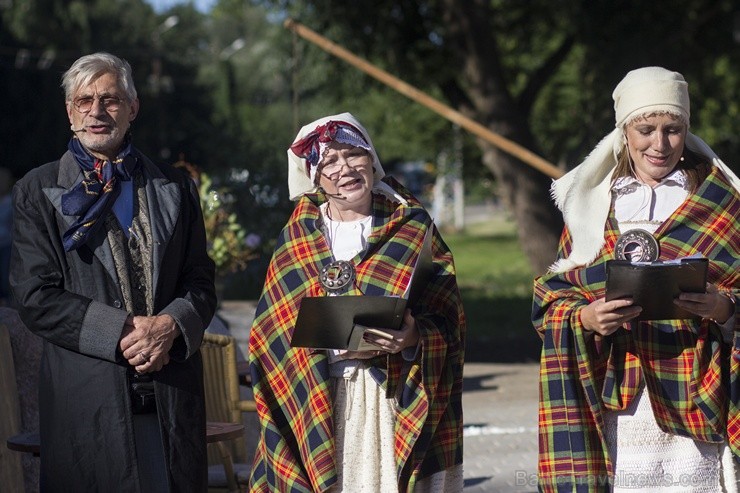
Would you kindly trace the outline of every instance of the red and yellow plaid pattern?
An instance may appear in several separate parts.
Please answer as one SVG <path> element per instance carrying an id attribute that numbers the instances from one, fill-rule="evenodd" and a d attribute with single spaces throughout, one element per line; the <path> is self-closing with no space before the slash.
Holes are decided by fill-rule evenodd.
<path id="1" fill-rule="evenodd" d="M 377 359 L 371 373 L 397 401 L 395 444 L 399 491 L 411 491 L 416 480 L 462 462 L 462 379 L 465 321 L 456 281 L 452 255 L 433 225 L 428 214 L 411 195 L 408 206 L 397 204 L 380 195 L 373 195 L 373 227 L 364 257 L 355 260 L 357 271 L 355 287 L 347 294 L 382 295 L 402 295 L 408 283 L 426 231 L 434 227 L 433 252 L 436 273 L 413 310 L 423 343 L 419 359 L 407 363 L 399 354 Z M 278 240 L 250 334 L 249 359 L 261 428 L 261 433 L 250 482 L 250 491 L 308 492 L 324 491 L 336 482 L 331 391 L 326 351 L 290 347 L 289 343 L 303 296 L 325 296 L 318 279 L 321 268 L 334 260 L 318 224 L 321 195 L 307 195 L 300 200 Z M 403 194 L 409 194 L 394 183 L 390 183 Z"/>
<path id="2" fill-rule="evenodd" d="M 581 308 L 605 295 L 605 261 L 614 258 L 614 246 L 618 233 L 616 222 L 611 215 L 605 226 L 605 244 L 598 258 L 588 266 L 557 274 L 551 273 L 536 279 L 534 285 L 533 323 L 543 340 L 540 375 L 539 434 L 539 454 L 538 469 L 540 492 L 575 492 L 610 491 L 613 480 L 613 468 L 603 436 L 603 416 L 605 412 L 625 409 L 643 386 L 650 395 L 656 420 L 664 431 L 706 442 L 729 442 L 737 457 L 740 440 L 740 383 L 738 379 L 740 338 L 733 346 L 724 343 L 718 326 L 713 321 L 696 319 L 634 322 L 605 338 L 585 335 L 579 316 Z M 710 259 L 708 281 L 737 296 L 740 286 L 740 261 L 738 219 L 740 212 L 740 195 L 716 168 L 702 185 L 655 233 L 660 245 L 660 260 L 666 260 L 700 253 Z M 561 239 L 559 258 L 567 256 L 570 250 L 570 238 L 567 229 Z M 736 330 L 740 330 L 740 317 L 736 315 Z"/>

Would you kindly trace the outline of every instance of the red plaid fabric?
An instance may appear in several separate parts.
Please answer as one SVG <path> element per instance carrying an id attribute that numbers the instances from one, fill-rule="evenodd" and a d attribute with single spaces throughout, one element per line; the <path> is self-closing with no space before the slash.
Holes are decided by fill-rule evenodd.
<path id="1" fill-rule="evenodd" d="M 416 480 L 462 462 L 462 377 L 465 321 L 456 281 L 452 255 L 433 225 L 428 214 L 413 197 L 394 183 L 390 183 L 410 201 L 408 206 L 393 203 L 381 194 L 373 197 L 373 227 L 364 257 L 357 263 L 357 285 L 347 294 L 384 295 L 402 295 L 408 283 L 426 231 L 433 227 L 434 277 L 414 309 L 414 314 L 422 339 L 420 359 L 408 363 L 398 354 L 375 360 L 371 373 L 397 401 L 397 419 L 395 429 L 395 456 L 398 469 L 399 491 L 411 491 Z M 330 250 L 318 226 L 320 195 L 307 195 L 300 200 L 278 240 L 250 334 L 249 359 L 261 428 L 261 433 L 250 482 L 250 491 L 308 492 L 324 491 L 336 482 L 331 391 L 326 351 L 292 348 L 289 344 L 301 299 L 305 296 L 325 296 L 318 280 L 321 268 L 333 260 Z"/>
<path id="2" fill-rule="evenodd" d="M 539 435 L 539 458 L 538 467 L 540 490 L 547 492 L 582 491 L 610 491 L 614 470 L 603 436 L 603 413 L 626 408 L 643 385 L 650 396 L 656 420 L 663 431 L 707 442 L 729 442 L 737 457 L 740 438 L 738 360 L 740 339 L 734 346 L 724 343 L 719 328 L 709 320 L 675 320 L 632 323 L 608 337 L 600 338 L 585 335 L 579 316 L 580 310 L 590 302 L 605 296 L 605 262 L 614 257 L 614 244 L 618 235 L 616 221 L 610 216 L 605 227 L 606 244 L 592 265 L 558 274 L 549 274 L 534 280 L 533 324 L 543 339 L 540 376 Z M 740 211 L 740 196 L 716 168 L 700 187 L 655 233 L 660 245 L 660 259 L 665 260 L 699 253 L 710 259 L 708 281 L 737 296 L 740 286 L 740 235 L 737 218 Z M 566 229 L 561 240 L 559 259 L 570 252 L 570 238 Z"/>

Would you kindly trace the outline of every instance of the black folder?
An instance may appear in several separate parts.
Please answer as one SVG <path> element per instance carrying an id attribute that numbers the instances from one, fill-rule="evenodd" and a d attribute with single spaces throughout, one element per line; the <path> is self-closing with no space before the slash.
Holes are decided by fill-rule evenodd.
<path id="1" fill-rule="evenodd" d="M 682 309 L 674 304 L 673 300 L 683 292 L 704 293 L 707 280 L 708 258 L 687 257 L 673 261 L 641 262 L 632 262 L 624 260 L 611 260 L 606 262 L 606 301 L 631 297 L 635 304 L 643 308 L 637 320 L 657 320 L 698 318 L 698 316 Z"/>
<path id="2" fill-rule="evenodd" d="M 369 327 L 400 329 L 407 300 L 401 297 L 379 296 L 346 296 L 305 297 L 302 299 L 298 317 L 291 341 L 291 347 L 306 347 L 324 349 L 339 349 L 362 350 L 362 333 Z"/>
<path id="3" fill-rule="evenodd" d="M 377 349 L 377 346 L 365 343 L 362 336 L 366 330 L 371 330 L 382 337 L 382 331 L 377 331 L 372 328 L 400 329 L 406 307 L 413 307 L 420 297 L 429 282 L 434 269 L 432 251 L 432 232 L 431 227 L 427 232 L 408 287 L 403 297 L 384 296 L 352 295 L 305 297 L 301 300 L 298 316 L 291 340 L 291 347 L 305 347 L 321 349 L 345 349 L 357 351 Z"/>

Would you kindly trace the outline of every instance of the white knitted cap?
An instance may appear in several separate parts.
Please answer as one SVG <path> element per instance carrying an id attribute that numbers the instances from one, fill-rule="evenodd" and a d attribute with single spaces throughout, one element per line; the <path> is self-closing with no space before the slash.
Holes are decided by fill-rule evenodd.
<path id="1" fill-rule="evenodd" d="M 682 116 L 688 125 L 690 117 L 690 104 L 688 90 L 688 85 L 680 73 L 671 71 L 661 67 L 644 67 L 629 72 L 616 87 L 613 92 L 616 126 L 620 128 L 634 117 L 643 114 L 664 111 Z"/>

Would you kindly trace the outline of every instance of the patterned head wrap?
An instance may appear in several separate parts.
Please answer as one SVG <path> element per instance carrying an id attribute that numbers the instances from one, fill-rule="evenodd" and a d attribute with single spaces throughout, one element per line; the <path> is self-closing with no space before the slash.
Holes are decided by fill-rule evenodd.
<path id="1" fill-rule="evenodd" d="M 368 133 L 356 118 L 351 113 L 342 113 L 321 118 L 302 127 L 288 151 L 288 177 L 289 195 L 291 200 L 296 200 L 305 194 L 316 190 L 315 178 L 316 170 L 321 161 L 323 151 L 330 142 L 335 141 L 363 148 L 369 152 L 373 162 L 373 189 L 398 202 L 407 204 L 406 200 L 380 179 L 386 176 Z"/>
<path id="2" fill-rule="evenodd" d="M 324 124 L 317 126 L 313 131 L 303 138 L 291 145 L 290 150 L 299 157 L 304 158 L 306 163 L 306 171 L 309 176 L 311 181 L 315 183 L 315 177 L 318 166 L 328 145 L 334 141 L 362 148 L 369 152 L 371 151 L 371 147 L 365 140 L 359 130 L 349 123 L 342 121 L 332 120 Z"/>

